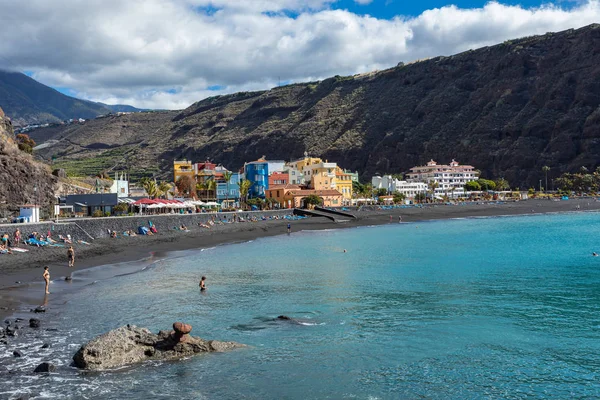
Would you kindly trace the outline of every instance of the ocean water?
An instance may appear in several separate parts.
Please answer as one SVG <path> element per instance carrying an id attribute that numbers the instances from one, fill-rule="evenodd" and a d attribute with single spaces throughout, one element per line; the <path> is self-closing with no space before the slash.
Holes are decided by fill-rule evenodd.
<path id="1" fill-rule="evenodd" d="M 28 392 L 33 398 L 184 399 L 367 399 L 600 398 L 600 257 L 591 257 L 592 251 L 600 252 L 600 213 L 582 213 L 518 217 L 463 219 L 314 232 L 303 232 L 214 248 L 173 253 L 139 273 L 100 280 L 60 299 L 60 313 L 47 315 L 48 323 L 57 329 L 19 339 L 27 356 L 15 361 L 6 359 L 15 346 L 0 350 L 0 358 L 11 373 L 0 373 L 0 399 Z M 176 362 L 146 364 L 113 372 L 82 373 L 69 366 L 71 357 L 82 343 L 106 331 L 130 323 L 156 330 L 169 328 L 175 320 L 193 324 L 193 334 L 210 339 L 239 341 L 250 347 L 228 353 L 203 355 Z M 42 360 L 54 361 L 59 367 L 56 374 L 36 377 L 29 372 Z M 198 289 L 199 276 L 206 275 L 208 290 L 202 294 Z M 299 323 L 275 320 L 281 314 L 295 318 Z M 43 353 L 35 349 L 44 341 L 53 345 Z"/>

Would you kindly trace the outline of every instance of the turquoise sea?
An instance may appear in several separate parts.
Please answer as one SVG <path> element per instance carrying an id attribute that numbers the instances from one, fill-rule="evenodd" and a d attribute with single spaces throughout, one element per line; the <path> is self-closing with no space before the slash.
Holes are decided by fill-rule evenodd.
<path id="1" fill-rule="evenodd" d="M 141 272 L 95 282 L 68 296 L 52 322 L 59 332 L 47 332 L 35 342 L 53 341 L 48 353 L 13 364 L 14 374 L 0 374 L 0 398 L 26 392 L 44 398 L 160 399 L 373 399 L 600 398 L 600 257 L 592 257 L 592 251 L 600 252 L 600 213 L 581 213 L 438 221 L 299 233 L 208 249 L 173 253 Z M 68 365 L 79 345 L 108 330 L 130 323 L 156 331 L 170 327 L 175 320 L 193 324 L 193 333 L 204 338 L 243 342 L 251 347 L 229 353 L 204 355 L 177 362 L 147 364 L 115 372 L 82 374 Z M 41 360 L 52 360 L 60 366 L 56 374 L 40 378 L 24 372 Z M 208 290 L 202 294 L 198 289 L 199 276 L 206 275 Z M 274 320 L 281 314 L 296 318 L 300 323 Z"/>

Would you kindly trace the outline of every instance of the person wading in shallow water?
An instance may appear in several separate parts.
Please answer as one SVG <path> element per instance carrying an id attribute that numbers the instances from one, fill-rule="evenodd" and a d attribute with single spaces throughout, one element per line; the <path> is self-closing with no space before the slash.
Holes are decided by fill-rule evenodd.
<path id="1" fill-rule="evenodd" d="M 68 259 L 69 263 L 68 266 L 70 267 L 74 267 L 74 260 L 75 256 L 73 247 L 71 245 L 67 252 L 68 254 Z"/>
<path id="2" fill-rule="evenodd" d="M 49 268 L 48 266 L 45 266 L 44 269 L 43 277 L 45 281 L 45 293 L 48 294 L 50 293 L 49 290 L 50 277 Z"/>
<path id="3" fill-rule="evenodd" d="M 206 282 L 206 277 L 204 276 L 202 276 L 199 285 L 201 291 L 205 291 L 206 289 L 205 280 Z"/>

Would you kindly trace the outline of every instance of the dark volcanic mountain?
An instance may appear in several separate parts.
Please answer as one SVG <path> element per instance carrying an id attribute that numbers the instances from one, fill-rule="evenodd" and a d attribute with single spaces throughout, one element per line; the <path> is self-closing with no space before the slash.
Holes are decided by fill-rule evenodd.
<path id="1" fill-rule="evenodd" d="M 52 145 L 38 152 L 41 157 L 54 157 L 72 173 L 85 168 L 123 168 L 160 170 L 168 177 L 173 158 L 185 157 L 198 161 L 207 158 L 233 169 L 264 155 L 272 159 L 288 159 L 301 156 L 305 151 L 337 162 L 344 167 L 359 171 L 364 179 L 376 173 L 401 172 L 432 159 L 446 163 L 453 159 L 474 165 L 488 178 L 505 177 L 515 187 L 537 186 L 543 165 L 551 166 L 550 177 L 585 166 L 591 170 L 599 165 L 600 153 L 600 24 L 579 29 L 525 38 L 448 57 L 438 57 L 373 73 L 346 77 L 337 76 L 320 82 L 290 85 L 266 91 L 215 97 L 198 102 L 181 112 L 144 113 L 105 118 L 81 125 L 33 131 L 33 136 L 38 143 L 53 138 Z"/>
<path id="2" fill-rule="evenodd" d="M 112 112 L 125 111 L 141 111 L 131 106 L 123 105 L 109 105 L 77 99 L 63 94 L 38 82 L 24 74 L 15 72 L 0 71 L 0 105 L 12 120 L 14 125 L 21 125 L 51 123 L 55 123 L 70 119 L 76 119 L 80 118 L 87 119 Z"/>

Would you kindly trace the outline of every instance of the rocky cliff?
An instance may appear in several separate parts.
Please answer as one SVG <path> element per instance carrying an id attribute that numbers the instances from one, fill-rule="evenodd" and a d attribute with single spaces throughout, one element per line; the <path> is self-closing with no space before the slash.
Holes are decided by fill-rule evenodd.
<path id="1" fill-rule="evenodd" d="M 5 115 L 0 108 L 0 189 L 0 208 L 14 210 L 23 204 L 41 204 L 47 206 L 54 203 L 54 191 L 56 180 L 51 174 L 47 165 L 37 162 L 30 155 L 23 152 L 16 145 L 11 121 Z"/>
<path id="2" fill-rule="evenodd" d="M 262 92 L 240 93 L 203 100 L 178 113 L 148 113 L 97 120 L 80 126 L 34 131 L 36 141 L 51 140 L 52 145 L 38 153 L 44 158 L 57 157 L 62 164 L 76 172 L 91 156 L 96 168 L 119 168 L 160 170 L 168 177 L 172 159 L 184 157 L 195 160 L 211 159 L 234 169 L 262 155 L 272 159 L 288 159 L 300 156 L 305 152 L 336 161 L 344 167 L 359 171 L 364 179 L 378 173 L 403 172 L 432 158 L 445 164 L 453 158 L 474 165 L 488 178 L 506 177 L 514 186 L 527 187 L 536 185 L 542 176 L 541 166 L 551 166 L 550 177 L 585 166 L 591 170 L 599 165 L 600 143 L 600 24 L 584 28 L 520 39 L 448 57 L 439 57 L 372 73 L 346 77 L 337 76 L 323 81 L 285 86 Z"/>

